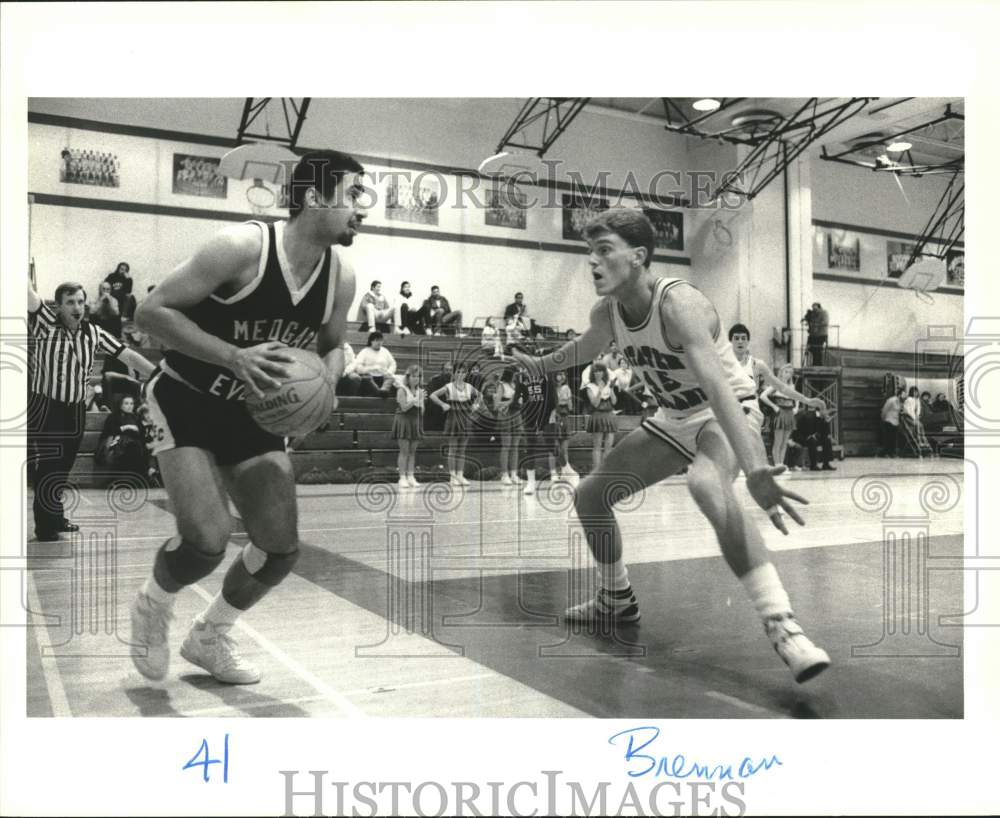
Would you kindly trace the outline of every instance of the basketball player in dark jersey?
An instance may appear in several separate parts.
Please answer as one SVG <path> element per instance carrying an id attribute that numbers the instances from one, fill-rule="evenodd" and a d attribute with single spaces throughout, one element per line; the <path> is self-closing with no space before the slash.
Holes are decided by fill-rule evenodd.
<path id="1" fill-rule="evenodd" d="M 543 457 L 547 458 L 552 447 L 545 433 L 549 417 L 555 407 L 554 385 L 544 375 L 521 372 L 519 379 L 520 400 L 515 401 L 520 407 L 525 445 L 524 463 L 526 468 L 527 482 L 524 491 L 524 495 L 533 495 L 536 489 L 536 462 Z"/>
<path id="2" fill-rule="evenodd" d="M 342 344 L 348 309 L 355 295 L 355 274 L 333 245 L 351 245 L 365 214 L 360 204 L 362 166 L 351 157 L 332 150 L 305 154 L 293 169 L 289 189 L 289 220 L 270 224 L 250 222 L 223 229 L 153 290 L 136 313 L 140 328 L 161 340 L 169 350 L 146 390 L 156 433 L 155 451 L 179 529 L 157 552 L 152 573 L 135 598 L 131 611 L 135 666 L 148 679 L 163 679 L 169 664 L 168 629 L 177 592 L 211 574 L 223 560 L 231 531 L 227 494 L 233 499 L 251 541 L 228 568 L 219 594 L 194 621 L 180 655 L 228 684 L 250 684 L 260 680 L 260 672 L 241 656 L 229 632 L 238 617 L 290 574 L 298 555 L 297 514 L 294 476 L 284 440 L 261 429 L 252 421 L 243 399 L 249 391 L 261 397 L 263 388 L 279 386 L 290 358 L 283 350 L 315 343 L 334 384 L 344 369 Z"/>
<path id="3" fill-rule="evenodd" d="M 656 397 L 659 411 L 626 437 L 578 487 L 574 504 L 602 577 L 596 598 L 567 610 L 567 619 L 583 622 L 636 622 L 640 610 L 622 559 L 621 537 L 612 504 L 630 493 L 658 482 L 688 466 L 687 485 L 695 501 L 714 528 L 725 559 L 746 590 L 764 624 L 765 633 L 798 682 L 807 681 L 829 665 L 829 656 L 806 637 L 793 615 L 790 602 L 754 521 L 744 512 L 731 484 L 742 467 L 748 491 L 785 535 L 782 509 L 800 525 L 804 522 L 788 500 L 807 501 L 779 485 L 774 478 L 784 467 L 769 468 L 759 438 L 761 416 L 753 380 L 737 361 L 714 308 L 700 292 L 682 279 L 657 279 L 650 270 L 656 236 L 648 218 L 639 210 L 613 209 L 594 217 L 584 229 L 598 302 L 591 312 L 589 328 L 582 336 L 541 359 L 515 352 L 517 362 L 537 373 L 568 368 L 601 352 L 613 339 Z"/>

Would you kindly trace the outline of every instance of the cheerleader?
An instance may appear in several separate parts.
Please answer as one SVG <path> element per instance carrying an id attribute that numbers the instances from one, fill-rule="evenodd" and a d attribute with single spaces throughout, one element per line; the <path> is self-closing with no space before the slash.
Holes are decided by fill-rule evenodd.
<path id="1" fill-rule="evenodd" d="M 520 415 L 518 400 L 519 391 L 515 383 L 516 367 L 509 367 L 503 372 L 494 397 L 494 411 L 498 419 L 501 437 L 500 469 L 502 474 L 501 483 L 506 486 L 514 485 L 522 483 L 517 473 L 518 452 L 522 430 L 522 419 Z"/>
<path id="2" fill-rule="evenodd" d="M 605 363 L 599 361 L 590 365 L 589 382 L 586 386 L 586 395 L 592 407 L 592 411 L 588 418 L 586 431 L 592 434 L 593 446 L 593 463 L 592 470 L 596 470 L 613 446 L 617 425 L 613 411 L 616 400 L 609 378 L 608 368 Z"/>
<path id="3" fill-rule="evenodd" d="M 447 460 L 451 485 L 471 485 L 464 475 L 465 453 L 469 436 L 469 417 L 479 404 L 480 394 L 476 389 L 465 381 L 467 366 L 462 363 L 456 363 L 452 372 L 452 380 L 430 395 L 431 400 L 444 411 L 446 417 L 444 431 L 448 438 Z"/>
<path id="4" fill-rule="evenodd" d="M 422 436 L 421 425 L 425 394 L 421 386 L 421 368 L 414 364 L 407 368 L 396 395 L 397 407 L 392 426 L 392 438 L 398 442 L 399 450 L 398 460 L 399 488 L 415 488 L 419 486 L 415 478 L 415 452 Z"/>
<path id="5" fill-rule="evenodd" d="M 556 388 L 556 405 L 550 417 L 553 449 L 551 470 L 555 480 L 564 479 L 572 484 L 579 481 L 579 475 L 574 471 L 569 462 L 569 441 L 572 434 L 569 428 L 569 417 L 572 413 L 572 392 L 568 384 L 565 371 L 557 371 L 554 377 Z"/>
<path id="6" fill-rule="evenodd" d="M 772 386 L 768 386 L 761 394 L 760 401 L 775 411 L 772 422 L 773 438 L 772 447 L 773 465 L 778 466 L 783 465 L 789 439 L 796 426 L 795 415 L 797 404 L 795 400 L 780 394 Z M 778 380 L 783 384 L 789 385 L 793 382 L 794 368 L 791 363 L 786 363 L 778 370 Z"/>

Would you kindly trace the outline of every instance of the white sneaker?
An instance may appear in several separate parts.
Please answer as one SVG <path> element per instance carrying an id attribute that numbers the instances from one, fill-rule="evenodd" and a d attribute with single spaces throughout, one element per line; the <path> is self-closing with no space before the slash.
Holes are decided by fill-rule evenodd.
<path id="1" fill-rule="evenodd" d="M 616 604 L 609 591 L 601 587 L 594 598 L 566 610 L 564 616 L 567 621 L 588 624 L 613 622 L 618 623 L 634 623 L 640 619 L 640 612 L 635 595 L 630 590 L 628 596 Z"/>
<path id="2" fill-rule="evenodd" d="M 229 634 L 232 626 L 227 624 L 215 624 L 208 622 L 201 622 L 196 619 L 180 650 L 180 655 L 188 661 L 206 670 L 218 681 L 229 684 L 254 684 L 261 680 L 261 672 L 241 656 L 235 641 Z"/>
<path id="3" fill-rule="evenodd" d="M 470 486 L 471 482 L 463 474 L 459 474 L 458 476 L 460 483 L 464 486 Z"/>
<path id="4" fill-rule="evenodd" d="M 809 640 L 805 635 L 801 627 L 792 615 L 780 615 L 768 618 L 764 622 L 765 631 L 775 650 L 792 672 L 796 682 L 803 683 L 813 678 L 827 668 L 831 663 L 828 654 Z"/>
<path id="5" fill-rule="evenodd" d="M 403 337 L 407 336 L 411 334 L 409 329 L 404 327 L 399 334 Z"/>
<path id="6" fill-rule="evenodd" d="M 513 485 L 520 485 L 524 482 L 520 478 L 516 473 L 510 473 L 509 477 Z"/>
<path id="7" fill-rule="evenodd" d="M 454 486 L 461 485 L 460 479 L 457 474 L 451 473 L 449 477 L 449 484 Z"/>
<path id="8" fill-rule="evenodd" d="M 529 481 L 524 490 L 523 491 L 523 495 L 533 495 L 535 492 L 536 485 L 534 481 Z"/>
<path id="9" fill-rule="evenodd" d="M 429 336 L 433 334 L 432 330 L 430 328 L 426 328 L 425 331 L 425 335 L 427 335 Z"/>
<path id="10" fill-rule="evenodd" d="M 399 482 L 398 480 L 398 485 L 400 489 L 407 489 L 411 487 L 410 483 L 406 477 L 400 477 Z"/>
<path id="11" fill-rule="evenodd" d="M 502 485 L 509 486 L 513 484 L 508 473 L 504 473 L 500 481 Z"/>
<path id="12" fill-rule="evenodd" d="M 416 479 L 414 475 L 408 475 L 408 483 L 410 487 L 415 488 L 419 488 L 420 484 Z"/>
<path id="13" fill-rule="evenodd" d="M 140 590 L 137 594 L 130 609 L 131 621 L 131 636 L 130 641 L 135 648 L 130 656 L 137 670 L 144 676 L 152 680 L 162 680 L 166 675 L 169 665 L 169 626 L 173 616 L 173 604 L 157 603 Z M 139 655 L 144 648 L 146 655 Z"/>

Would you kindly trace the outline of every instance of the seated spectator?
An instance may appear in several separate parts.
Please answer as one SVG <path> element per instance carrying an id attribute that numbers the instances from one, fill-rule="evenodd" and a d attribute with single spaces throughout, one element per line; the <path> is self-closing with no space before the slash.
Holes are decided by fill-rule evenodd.
<path id="1" fill-rule="evenodd" d="M 458 337 L 466 337 L 462 330 L 462 310 L 452 310 L 447 298 L 441 295 L 439 286 L 434 285 L 431 289 L 431 294 L 424 302 L 423 307 L 426 334 L 440 335 L 446 328 L 454 333 Z"/>
<path id="2" fill-rule="evenodd" d="M 99 441 L 95 456 L 95 462 L 99 467 L 118 473 L 132 473 L 145 480 L 147 476 L 147 456 L 145 438 L 139 418 L 135 413 L 135 399 L 127 394 L 121 398 L 106 419 Z"/>
<path id="3" fill-rule="evenodd" d="M 512 322 L 519 332 L 526 334 L 531 334 L 532 322 L 528 315 L 527 306 L 524 302 L 524 297 L 522 292 L 517 292 L 513 303 L 507 305 L 504 312 L 504 318 L 505 324 L 510 327 Z"/>
<path id="4" fill-rule="evenodd" d="M 396 330 L 402 337 L 412 333 L 422 334 L 424 330 L 424 316 L 422 307 L 417 306 L 416 298 L 413 294 L 410 282 L 404 281 L 401 285 L 395 308 L 395 324 Z"/>
<path id="5" fill-rule="evenodd" d="M 498 329 L 494 326 L 492 317 L 488 317 L 483 328 L 481 335 L 481 347 L 485 350 L 489 350 L 493 358 L 504 359 L 504 351 L 503 346 Z"/>
<path id="6" fill-rule="evenodd" d="M 833 454 L 828 411 L 824 408 L 811 408 L 801 411 L 796 419 L 795 429 L 792 434 L 798 444 L 808 449 L 810 466 L 812 471 L 825 470 L 837 470 L 831 464 Z M 822 448 L 822 458 L 818 455 Z M 819 461 L 823 463 L 822 467 L 818 466 Z"/>
<path id="7" fill-rule="evenodd" d="M 565 337 L 567 341 L 572 341 L 578 336 L 575 330 L 571 328 L 568 328 L 565 333 Z"/>
<path id="8" fill-rule="evenodd" d="M 943 393 L 938 393 L 935 397 L 931 405 L 931 410 L 935 413 L 952 413 L 952 408 L 946 397 Z"/>
<path id="9" fill-rule="evenodd" d="M 360 384 L 360 380 L 356 381 L 348 377 L 346 373 L 353 367 L 353 363 L 356 356 L 350 344 L 345 341 L 342 345 L 344 353 L 344 371 L 337 384 L 335 390 L 335 394 L 339 396 L 352 396 L 356 394 L 356 389 Z"/>
<path id="10" fill-rule="evenodd" d="M 93 324 L 98 325 L 117 339 L 121 340 L 123 323 L 119 305 L 112 293 L 112 285 L 105 281 L 100 284 L 96 299 L 90 310 L 89 319 Z"/>
<path id="11" fill-rule="evenodd" d="M 359 307 L 358 319 L 362 322 L 358 331 L 389 331 L 389 324 L 393 321 L 394 311 L 388 300 L 382 293 L 382 283 L 376 279 L 371 285 L 370 290 L 363 295 Z"/>
<path id="12" fill-rule="evenodd" d="M 375 331 L 369 334 L 366 347 L 356 355 L 349 368 L 345 367 L 345 376 L 351 380 L 356 387 L 354 393 L 361 396 L 388 397 L 395 394 L 396 385 L 394 377 L 396 370 L 396 362 L 390 351 L 382 346 L 383 336 L 381 332 Z"/>
<path id="13" fill-rule="evenodd" d="M 115 271 L 109 274 L 104 280 L 110 287 L 110 291 L 118 306 L 118 311 L 124 320 L 131 320 L 134 316 L 136 301 L 133 295 L 133 281 L 130 275 L 130 265 L 125 262 L 120 262 Z"/>

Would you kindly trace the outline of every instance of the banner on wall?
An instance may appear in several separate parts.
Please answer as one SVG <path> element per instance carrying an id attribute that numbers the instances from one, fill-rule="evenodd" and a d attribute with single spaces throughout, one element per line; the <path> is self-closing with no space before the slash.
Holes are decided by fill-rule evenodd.
<path id="1" fill-rule="evenodd" d="M 826 240 L 827 248 L 827 265 L 830 270 L 861 271 L 860 260 L 861 255 L 860 240 L 856 235 L 842 231 L 831 230 L 827 232 Z"/>
<path id="2" fill-rule="evenodd" d="M 648 217 L 653 224 L 656 238 L 655 248 L 660 249 L 678 251 L 683 251 L 684 247 L 683 222 L 683 216 L 681 212 L 649 209 L 643 209 L 643 213 Z"/>
<path id="3" fill-rule="evenodd" d="M 431 175 L 422 174 L 411 180 L 393 173 L 389 179 L 386 187 L 385 216 L 390 220 L 431 225 L 439 225 L 439 208 L 441 197 L 440 180 Z"/>
<path id="4" fill-rule="evenodd" d="M 562 194 L 562 205 L 563 239 L 583 240 L 583 229 L 589 220 L 609 207 L 607 199 L 593 197 L 584 197 L 573 194 Z"/>
<path id="5" fill-rule="evenodd" d="M 219 159 L 175 153 L 173 157 L 173 193 L 226 199 L 228 194 L 227 178 L 219 173 Z"/>
<path id="6" fill-rule="evenodd" d="M 950 285 L 964 288 L 964 251 L 952 250 L 947 253 L 946 282 Z"/>
<path id="7" fill-rule="evenodd" d="M 524 193 L 512 184 L 497 184 L 485 191 L 485 225 L 505 227 L 523 230 L 527 228 L 527 199 Z"/>
<path id="8" fill-rule="evenodd" d="M 105 151 L 66 147 L 60 151 L 60 181 L 66 183 L 118 188 L 120 184 L 120 163 L 116 154 Z"/>

